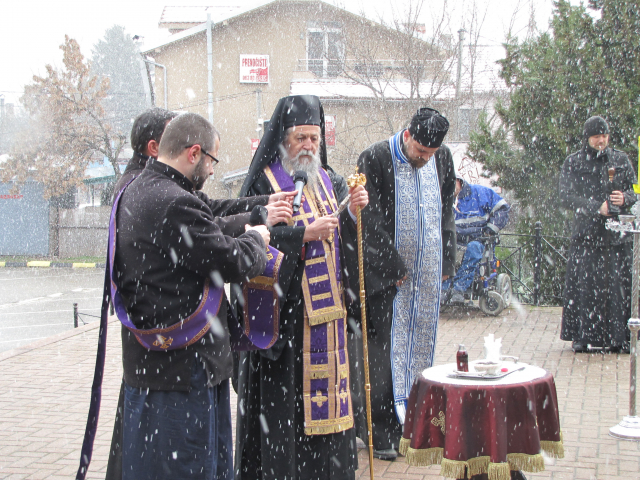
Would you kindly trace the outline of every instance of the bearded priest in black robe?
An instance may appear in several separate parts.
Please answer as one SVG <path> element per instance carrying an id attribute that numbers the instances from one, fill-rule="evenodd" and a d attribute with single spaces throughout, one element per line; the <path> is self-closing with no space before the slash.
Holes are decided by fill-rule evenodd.
<path id="1" fill-rule="evenodd" d="M 270 349 L 241 353 L 238 360 L 238 406 L 235 467 L 237 480 L 354 479 L 357 466 L 357 451 L 350 394 L 345 293 L 351 277 L 357 277 L 357 272 L 344 272 L 343 248 L 348 248 L 341 239 L 344 234 L 355 237 L 355 208 L 367 206 L 368 196 L 364 187 L 355 187 L 348 192 L 344 179 L 328 168 L 324 141 L 324 113 L 318 98 L 314 96 L 290 96 L 280 100 L 254 158 L 239 196 L 263 195 L 296 189 L 291 174 L 304 170 L 308 178 L 299 209 L 288 223 L 271 228 L 271 245 L 284 254 L 276 287 L 281 295 L 273 307 L 278 309 L 279 337 Z M 246 290 L 235 298 L 243 306 L 245 318 L 264 314 Z M 347 192 L 351 194 L 348 208 L 334 216 Z M 355 245 L 349 245 L 350 252 L 355 252 Z"/>
<path id="2" fill-rule="evenodd" d="M 453 160 L 449 148 L 442 144 L 449 127 L 448 121 L 435 110 L 422 107 L 412 119 L 409 127 L 380 142 L 373 144 L 359 156 L 358 170 L 366 175 L 366 186 L 371 203 L 362 213 L 365 279 L 367 296 L 368 332 L 374 456 L 386 460 L 395 460 L 400 444 L 406 402 L 415 377 L 424 369 L 433 366 L 439 311 L 441 282 L 454 274 L 456 242 L 453 206 L 456 180 Z M 358 436 L 366 442 L 367 437 L 361 336 L 349 335 L 349 346 L 352 362 L 352 395 Z"/>

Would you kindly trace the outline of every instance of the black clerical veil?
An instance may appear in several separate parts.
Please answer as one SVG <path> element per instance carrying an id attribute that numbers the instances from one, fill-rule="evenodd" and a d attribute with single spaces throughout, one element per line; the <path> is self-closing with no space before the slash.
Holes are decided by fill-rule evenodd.
<path id="1" fill-rule="evenodd" d="M 279 147 L 283 140 L 286 129 L 293 126 L 304 125 L 315 125 L 321 127 L 321 142 L 319 154 L 323 166 L 327 167 L 327 156 L 325 142 L 325 125 L 323 108 L 318 97 L 311 95 L 296 95 L 285 97 L 280 99 L 273 113 L 267 129 L 262 138 L 250 165 L 248 174 L 239 193 L 240 197 L 247 196 L 251 187 L 262 171 L 276 156 L 279 152 Z"/>

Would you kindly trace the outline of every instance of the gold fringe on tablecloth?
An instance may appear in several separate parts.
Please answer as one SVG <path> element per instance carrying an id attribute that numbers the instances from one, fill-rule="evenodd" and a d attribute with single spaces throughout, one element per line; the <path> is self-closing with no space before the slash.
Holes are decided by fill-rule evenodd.
<path id="1" fill-rule="evenodd" d="M 402 438 L 399 450 L 400 454 L 405 456 L 409 465 L 416 466 L 424 466 L 439 465 L 443 459 L 443 448 L 434 448 L 417 450 L 406 446 L 403 449 Z"/>
<path id="2" fill-rule="evenodd" d="M 490 456 L 482 456 L 478 457 L 472 458 L 468 460 L 469 476 L 478 475 L 485 473 L 487 473 L 490 462 Z"/>
<path id="3" fill-rule="evenodd" d="M 399 450 L 398 448 L 399 453 L 405 456 L 407 455 L 407 452 L 410 447 L 410 445 L 411 439 L 408 439 L 403 437 L 400 439 Z"/>
<path id="4" fill-rule="evenodd" d="M 544 459 L 541 454 L 531 455 L 519 453 L 507 454 L 507 460 L 512 470 L 520 470 L 535 473 L 544 471 L 545 468 Z"/>
<path id="5" fill-rule="evenodd" d="M 469 466 L 469 462 L 463 461 L 450 460 L 443 457 L 441 464 L 440 476 L 458 479 L 465 477 L 465 469 Z"/>
<path id="6" fill-rule="evenodd" d="M 488 476 L 489 480 L 511 480 L 511 469 L 508 463 L 490 463 L 488 469 Z"/>
<path id="7" fill-rule="evenodd" d="M 468 476 L 484 474 L 488 475 L 489 480 L 511 480 L 511 468 L 509 463 L 491 463 L 488 457 L 478 457 L 463 461 L 458 461 L 442 458 L 440 475 L 444 477 L 460 479 L 465 477 L 465 468 L 468 469 Z"/>
<path id="8" fill-rule="evenodd" d="M 551 457 L 554 458 L 564 458 L 564 454 L 563 439 L 562 432 L 560 435 L 560 441 L 540 441 L 541 449 Z"/>
<path id="9" fill-rule="evenodd" d="M 510 470 L 520 470 L 535 473 L 544 471 L 545 467 L 542 454 L 531 455 L 519 453 L 507 454 L 507 463 L 490 463 L 490 456 L 485 456 L 472 458 L 467 461 L 450 460 L 443 457 L 443 448 L 415 449 L 410 447 L 411 440 L 402 438 L 399 447 L 399 452 L 407 457 L 407 464 L 415 466 L 427 466 L 441 464 L 441 476 L 451 478 L 465 478 L 465 468 L 468 469 L 468 476 L 483 474 L 488 474 L 489 480 L 510 480 Z M 560 441 L 541 441 L 541 449 L 550 456 L 557 458 L 564 458 L 562 435 Z"/>

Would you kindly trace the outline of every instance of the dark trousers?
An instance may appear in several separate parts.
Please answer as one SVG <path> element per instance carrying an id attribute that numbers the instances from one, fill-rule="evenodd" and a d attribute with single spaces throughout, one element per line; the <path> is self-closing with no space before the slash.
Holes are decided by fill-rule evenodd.
<path id="1" fill-rule="evenodd" d="M 125 384 L 124 393 L 122 480 L 192 479 L 205 480 L 232 479 L 232 436 L 228 379 L 213 387 L 208 387 L 205 369 L 199 361 L 195 361 L 192 373 L 190 391 L 154 391 L 131 387 Z"/>

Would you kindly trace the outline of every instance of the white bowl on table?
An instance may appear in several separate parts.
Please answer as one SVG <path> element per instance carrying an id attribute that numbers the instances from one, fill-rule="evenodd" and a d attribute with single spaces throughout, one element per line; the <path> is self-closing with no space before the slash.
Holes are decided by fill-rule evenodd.
<path id="1" fill-rule="evenodd" d="M 482 373 L 488 375 L 496 375 L 500 372 L 502 364 L 501 362 L 497 362 L 482 360 L 473 363 L 473 367 L 477 372 Z"/>

